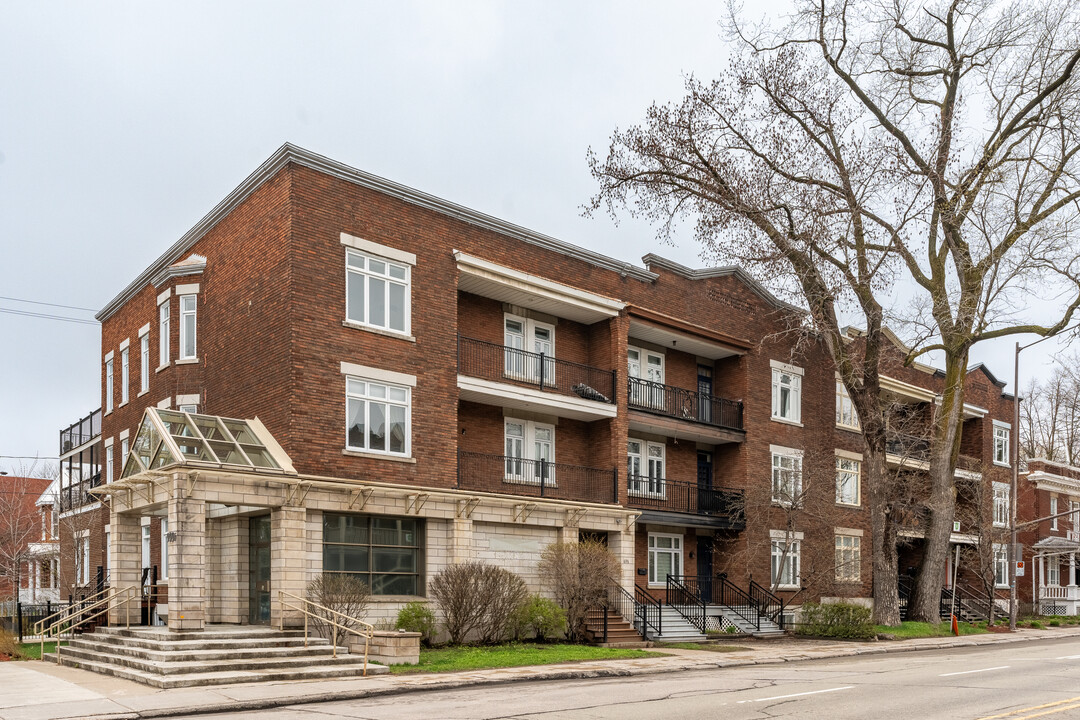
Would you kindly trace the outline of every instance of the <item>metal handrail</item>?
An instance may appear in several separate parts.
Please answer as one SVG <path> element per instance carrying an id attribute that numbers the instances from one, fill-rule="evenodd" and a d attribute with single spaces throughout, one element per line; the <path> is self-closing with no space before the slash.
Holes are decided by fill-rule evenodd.
<path id="1" fill-rule="evenodd" d="M 628 395 L 628 404 L 631 408 L 684 420 L 728 429 L 743 430 L 743 402 L 689 390 L 632 376 L 627 379 Z"/>
<path id="2" fill-rule="evenodd" d="M 784 601 L 768 589 L 762 586 L 751 579 L 749 585 L 749 594 L 756 604 L 759 617 L 763 616 L 784 630 Z"/>
<path id="3" fill-rule="evenodd" d="M 634 595 L 635 606 L 642 625 L 642 634 L 645 635 L 645 631 L 648 626 L 654 627 L 657 635 L 662 635 L 662 606 L 660 602 L 649 594 L 646 590 L 635 584 Z"/>
<path id="4" fill-rule="evenodd" d="M 304 645 L 308 648 L 309 626 L 309 620 L 313 617 L 332 626 L 334 630 L 331 640 L 333 657 L 337 657 L 337 629 L 365 638 L 365 643 L 363 675 L 366 677 L 371 640 L 375 629 L 373 625 L 361 620 L 302 597 L 283 591 L 278 591 L 279 600 L 282 610 L 286 608 L 301 612 L 304 616 Z M 332 619 L 315 613 L 310 610 L 309 606 L 360 625 L 362 629 L 343 624 Z M 279 615 L 279 630 L 284 630 L 284 612 Z M 302 604 L 298 605 L 288 602 L 286 598 L 297 601 Z"/>
<path id="5" fill-rule="evenodd" d="M 723 573 L 716 578 L 720 582 L 718 587 L 719 593 L 718 604 L 733 612 L 760 632 L 760 622 L 761 614 L 756 602 L 752 596 L 727 579 L 727 575 Z"/>
<path id="6" fill-rule="evenodd" d="M 58 665 L 62 664 L 60 639 L 65 630 L 73 637 L 76 629 L 110 611 L 115 600 L 121 599 L 114 607 L 119 608 L 134 600 L 141 598 L 138 587 L 133 585 L 121 588 L 105 588 L 85 598 L 78 604 L 74 604 L 35 623 L 34 632 L 40 636 L 41 656 L 44 660 L 44 645 L 48 637 L 56 637 L 56 660 Z M 130 629 L 130 611 L 125 616 L 125 626 Z M 47 624 L 52 618 L 57 618 L 53 623 Z"/>
<path id="7" fill-rule="evenodd" d="M 703 634 L 706 628 L 706 604 L 699 594 L 688 587 L 683 581 L 687 580 L 687 576 L 680 576 L 682 580 L 677 579 L 676 576 L 668 575 L 666 580 L 667 592 L 667 605 L 672 608 Z"/>

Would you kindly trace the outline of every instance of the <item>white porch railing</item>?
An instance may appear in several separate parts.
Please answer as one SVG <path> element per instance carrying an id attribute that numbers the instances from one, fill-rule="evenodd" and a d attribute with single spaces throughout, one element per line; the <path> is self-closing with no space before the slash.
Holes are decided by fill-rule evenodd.
<path id="1" fill-rule="evenodd" d="M 1055 600 L 1066 600 L 1075 601 L 1080 600 L 1080 586 L 1045 586 L 1040 589 L 1040 599 Z"/>

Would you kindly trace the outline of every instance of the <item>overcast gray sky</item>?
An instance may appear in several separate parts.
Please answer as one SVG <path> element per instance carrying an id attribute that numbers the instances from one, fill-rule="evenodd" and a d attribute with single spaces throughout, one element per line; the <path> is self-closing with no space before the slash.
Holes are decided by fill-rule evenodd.
<path id="1" fill-rule="evenodd" d="M 693 242 L 660 248 L 650 226 L 581 218 L 580 208 L 595 190 L 584 159 L 587 147 L 605 148 L 612 129 L 639 121 L 650 102 L 678 99 L 686 73 L 712 78 L 726 62 L 717 22 L 723 3 L 714 2 L 304 2 L 0 2 L 0 296 L 98 310 L 286 140 L 362 169 L 602 253 L 634 262 L 651 251 L 692 266 L 702 265 Z M 97 327 L 0 312 L 0 470 L 18 467 L 16 456 L 56 456 L 59 430 L 99 405 L 100 338 Z M 1011 377 L 1010 341 L 977 352 L 1000 378 Z M 90 312 L 0 300 L 0 308 L 92 319 Z M 783 13 L 785 0 L 754 2 L 754 13 Z M 1031 354 L 1030 366 L 1044 365 L 1046 354 Z"/>

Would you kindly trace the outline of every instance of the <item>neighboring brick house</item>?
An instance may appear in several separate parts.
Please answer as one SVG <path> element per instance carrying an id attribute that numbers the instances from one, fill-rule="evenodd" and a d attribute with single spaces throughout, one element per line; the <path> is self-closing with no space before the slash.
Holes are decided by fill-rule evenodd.
<path id="1" fill-rule="evenodd" d="M 1040 614 L 1080 615 L 1080 570 L 1076 558 L 1080 550 L 1080 468 L 1044 459 L 1030 459 L 1021 480 L 1021 493 L 1028 493 L 1034 497 L 1020 506 L 1030 511 L 1019 520 L 1033 521 L 1043 518 L 1049 518 L 1024 528 L 1019 541 L 1031 551 L 1029 576 L 1018 580 L 1018 587 L 1024 590 L 1027 597 L 1037 598 Z"/>
<path id="2" fill-rule="evenodd" d="M 724 580 L 745 592 L 753 581 L 796 603 L 825 596 L 867 598 L 870 587 L 869 524 L 860 492 L 860 438 L 826 355 L 818 345 L 790 339 L 796 309 L 778 300 L 737 267 L 693 270 L 650 254 L 641 268 L 585 250 L 286 145 L 102 309 L 102 449 L 121 447 L 97 491 L 109 509 L 88 541 L 115 585 L 139 585 L 143 568 L 157 566 L 168 592 L 160 612 L 174 628 L 199 627 L 208 622 L 295 623 L 277 592 L 302 594 L 307 580 L 323 569 L 357 573 L 372 585 L 374 618 L 389 619 L 406 601 L 426 597 L 427 579 L 451 562 L 478 558 L 513 569 L 540 591 L 537 561 L 547 543 L 601 538 L 622 562 L 621 585 L 665 597 L 667 578 Z M 971 373 L 970 446 L 991 457 L 991 419 L 1009 417 L 1008 398 Z M 932 369 L 896 367 L 888 390 L 926 413 L 942 380 Z M 830 520 L 785 532 L 785 495 L 801 488 L 803 478 L 818 478 L 806 498 Z M 804 568 L 812 568 L 818 580 L 806 586 Z M 109 550 L 99 543 L 108 522 Z"/>
<path id="3" fill-rule="evenodd" d="M 41 502 L 51 483 L 51 479 L 43 478 L 0 475 L 0 602 L 28 599 L 29 592 L 35 587 L 34 571 L 36 561 L 44 549 L 40 545 L 51 540 L 50 525 L 45 524 L 53 518 L 51 512 L 45 514 L 45 506 Z"/>

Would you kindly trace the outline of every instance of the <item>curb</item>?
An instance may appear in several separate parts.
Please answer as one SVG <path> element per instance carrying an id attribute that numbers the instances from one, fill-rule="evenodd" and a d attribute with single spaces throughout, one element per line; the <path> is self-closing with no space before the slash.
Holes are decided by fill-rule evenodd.
<path id="1" fill-rule="evenodd" d="M 418 686 L 404 686 L 337 691 L 295 697 L 232 701 L 194 707 L 169 707 L 135 711 L 84 716 L 93 720 L 133 720 L 261 710 L 290 706 L 362 699 L 425 692 L 438 692 L 469 687 L 579 679 L 597 679 L 661 674 L 706 669 L 723 669 L 735 667 L 814 661 L 833 658 L 973 647 L 1030 642 L 1080 636 L 1080 629 L 1051 636 L 1027 637 L 1002 637 L 996 634 L 992 640 L 956 640 L 943 643 L 908 645 L 908 641 L 879 641 L 887 644 L 883 647 L 869 647 L 829 652 L 811 656 L 796 654 L 789 656 L 744 660 L 689 662 L 678 665 L 640 668 L 583 668 L 579 670 L 540 671 L 531 676 L 454 679 Z"/>

